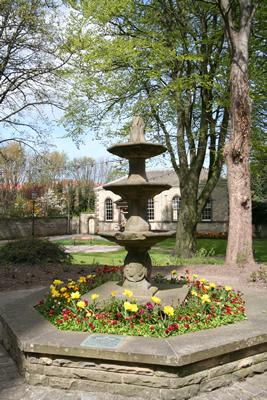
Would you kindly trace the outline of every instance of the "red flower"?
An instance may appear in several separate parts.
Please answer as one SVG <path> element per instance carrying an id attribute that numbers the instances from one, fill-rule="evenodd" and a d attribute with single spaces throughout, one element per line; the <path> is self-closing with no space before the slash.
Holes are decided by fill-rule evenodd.
<path id="1" fill-rule="evenodd" d="M 154 331 L 155 329 L 156 328 L 152 325 L 149 327 L 150 331 Z"/>
<path id="2" fill-rule="evenodd" d="M 184 327 L 187 329 L 189 329 L 190 325 L 188 324 L 184 324 Z"/>

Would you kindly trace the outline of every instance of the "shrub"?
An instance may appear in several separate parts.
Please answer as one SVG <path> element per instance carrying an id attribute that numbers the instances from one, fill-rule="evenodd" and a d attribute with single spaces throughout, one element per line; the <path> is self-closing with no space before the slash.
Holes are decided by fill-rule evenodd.
<path id="1" fill-rule="evenodd" d="M 35 239 L 24 239 L 8 243 L 4 245 L 0 248 L 0 263 L 4 264 L 7 263 L 12 263 L 16 264 L 27 263 L 34 265 L 34 264 L 45 263 L 69 263 L 72 258 L 71 254 L 65 253 L 64 247 L 57 243 L 51 242 L 47 240 Z"/>

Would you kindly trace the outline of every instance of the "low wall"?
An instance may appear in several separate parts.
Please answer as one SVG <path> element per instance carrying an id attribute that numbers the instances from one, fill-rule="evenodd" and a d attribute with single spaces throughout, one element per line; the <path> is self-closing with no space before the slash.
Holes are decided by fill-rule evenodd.
<path id="1" fill-rule="evenodd" d="M 4 240 L 15 239 L 24 237 L 28 237 L 32 235 L 32 228 L 33 222 L 31 218 L 16 219 L 14 218 L 0 218 L 0 240 Z M 63 235 L 68 233 L 68 221 L 67 217 L 53 217 L 49 218 L 35 218 L 34 223 L 34 230 L 35 236 L 44 236 Z"/>

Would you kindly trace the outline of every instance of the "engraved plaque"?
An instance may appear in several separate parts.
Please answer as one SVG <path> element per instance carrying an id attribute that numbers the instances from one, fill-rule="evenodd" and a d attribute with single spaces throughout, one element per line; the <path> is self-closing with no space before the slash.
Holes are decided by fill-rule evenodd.
<path id="1" fill-rule="evenodd" d="M 88 337 L 79 345 L 87 347 L 100 348 L 109 348 L 113 349 L 119 346 L 124 338 L 125 337 L 120 336 L 104 335 L 92 335 Z"/>

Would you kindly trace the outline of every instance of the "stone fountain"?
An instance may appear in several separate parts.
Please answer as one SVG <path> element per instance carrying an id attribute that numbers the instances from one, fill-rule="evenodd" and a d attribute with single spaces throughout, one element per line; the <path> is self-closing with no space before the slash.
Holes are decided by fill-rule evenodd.
<path id="1" fill-rule="evenodd" d="M 100 236 L 108 239 L 122 246 L 124 246 L 128 253 L 124 262 L 123 283 L 123 287 L 133 290 L 136 296 L 144 297 L 153 295 L 158 289 L 151 285 L 150 281 L 152 264 L 150 256 L 148 252 L 152 246 L 161 241 L 174 235 L 175 231 L 152 231 L 147 217 L 147 209 L 148 199 L 172 187 L 167 184 L 153 183 L 149 182 L 146 175 L 145 161 L 155 156 L 162 154 L 167 150 L 163 145 L 146 142 L 144 128 L 144 122 L 141 117 L 135 116 L 133 121 L 130 133 L 130 138 L 128 142 L 115 145 L 107 149 L 110 153 L 129 160 L 129 174 L 128 179 L 114 183 L 105 185 L 104 189 L 109 190 L 120 196 L 128 205 L 128 215 L 124 232 L 99 232 Z"/>

